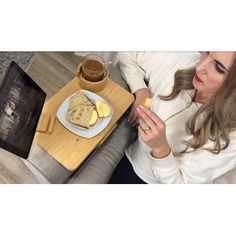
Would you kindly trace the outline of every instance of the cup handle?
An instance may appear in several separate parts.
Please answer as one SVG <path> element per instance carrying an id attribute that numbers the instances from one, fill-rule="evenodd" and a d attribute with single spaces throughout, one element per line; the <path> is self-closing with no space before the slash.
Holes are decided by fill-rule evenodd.
<path id="1" fill-rule="evenodd" d="M 107 72 L 108 73 L 109 73 L 112 66 L 113 62 L 109 60 L 110 61 L 105 61 L 105 66 L 106 64 L 105 68 Z"/>

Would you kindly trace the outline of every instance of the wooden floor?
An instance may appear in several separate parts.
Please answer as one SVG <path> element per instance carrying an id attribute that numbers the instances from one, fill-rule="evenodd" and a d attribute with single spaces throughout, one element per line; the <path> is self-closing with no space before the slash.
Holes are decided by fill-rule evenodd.
<path id="1" fill-rule="evenodd" d="M 76 76 L 76 71 L 78 64 L 82 61 L 82 57 L 75 55 L 74 52 L 37 52 L 35 56 L 34 60 L 27 72 L 32 79 L 47 93 L 47 100 L 52 96 L 65 85 Z"/>

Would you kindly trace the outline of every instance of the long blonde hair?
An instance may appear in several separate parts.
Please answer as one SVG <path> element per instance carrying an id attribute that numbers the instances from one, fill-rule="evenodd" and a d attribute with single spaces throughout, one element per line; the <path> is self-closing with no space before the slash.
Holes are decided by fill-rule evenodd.
<path id="1" fill-rule="evenodd" d="M 214 148 L 204 148 L 213 153 L 218 154 L 222 150 L 226 149 L 230 142 L 230 138 L 229 134 L 232 130 L 236 128 L 236 70 L 236 57 L 227 75 L 225 80 L 222 85 L 217 92 L 214 98 L 207 103 L 202 105 L 197 112 L 193 115 L 192 120 L 188 122 L 187 127 L 192 135 L 193 136 L 191 140 L 183 141 L 187 148 L 182 152 L 186 152 L 188 147 L 195 149 L 193 150 L 200 148 L 210 140 L 214 142 Z M 163 100 L 171 100 L 177 96 L 182 90 L 194 89 L 192 82 L 195 72 L 195 68 L 187 70 L 178 70 L 175 74 L 175 81 L 173 89 L 170 95 L 166 96 L 158 96 Z M 196 128 L 196 122 L 200 115 L 203 120 L 201 127 Z"/>

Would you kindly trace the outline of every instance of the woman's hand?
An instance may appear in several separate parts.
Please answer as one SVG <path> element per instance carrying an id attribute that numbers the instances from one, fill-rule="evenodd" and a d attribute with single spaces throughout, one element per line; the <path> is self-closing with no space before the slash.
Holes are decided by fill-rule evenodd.
<path id="1" fill-rule="evenodd" d="M 137 112 L 138 112 L 140 117 L 138 129 L 141 137 L 146 144 L 152 149 L 152 155 L 156 158 L 163 158 L 169 155 L 170 151 L 170 148 L 166 138 L 166 129 L 165 124 L 154 112 L 147 108 L 141 105 L 137 108 Z"/>
<path id="2" fill-rule="evenodd" d="M 133 126 L 137 126 L 139 122 L 139 113 L 137 111 L 137 107 L 142 104 L 145 98 L 150 97 L 150 93 L 149 89 L 145 88 L 141 89 L 140 89 L 135 92 L 135 100 L 131 108 L 131 111 L 128 118 L 128 122 Z"/>

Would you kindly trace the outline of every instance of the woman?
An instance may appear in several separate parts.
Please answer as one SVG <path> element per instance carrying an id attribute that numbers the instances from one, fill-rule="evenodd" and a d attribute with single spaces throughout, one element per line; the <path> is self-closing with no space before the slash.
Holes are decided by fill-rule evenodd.
<path id="1" fill-rule="evenodd" d="M 111 178 L 110 183 L 209 183 L 218 177 L 228 172 L 236 166 L 236 115 L 235 111 L 236 97 L 236 52 L 209 52 L 198 53 L 186 52 L 182 53 L 164 52 L 155 53 L 149 52 L 132 53 L 124 53 L 120 55 L 120 68 L 123 77 L 136 97 L 128 121 L 134 126 L 138 125 L 138 138 L 126 151 L 127 158 L 124 156 Z M 152 97 L 151 109 L 141 105 L 145 97 Z"/>

